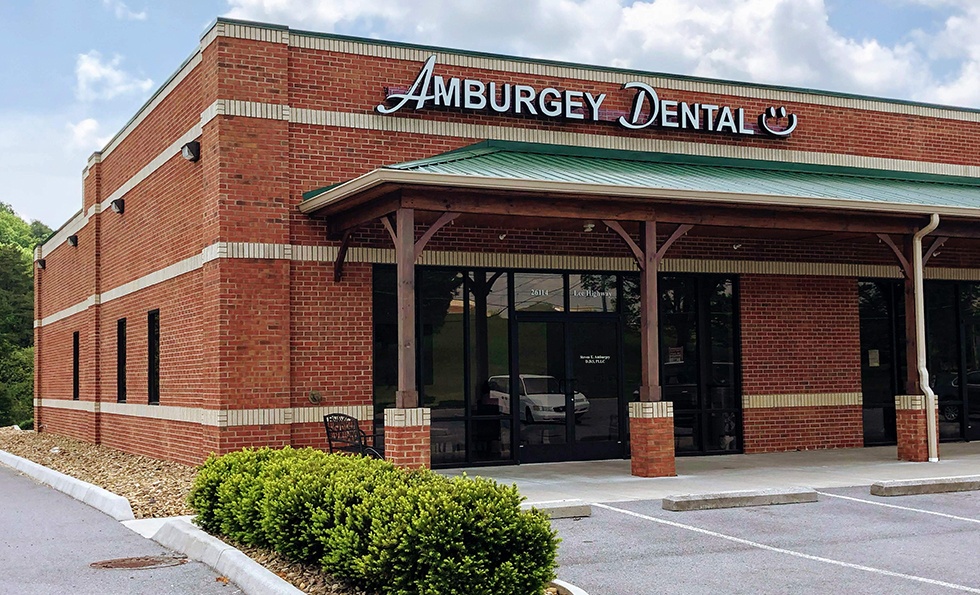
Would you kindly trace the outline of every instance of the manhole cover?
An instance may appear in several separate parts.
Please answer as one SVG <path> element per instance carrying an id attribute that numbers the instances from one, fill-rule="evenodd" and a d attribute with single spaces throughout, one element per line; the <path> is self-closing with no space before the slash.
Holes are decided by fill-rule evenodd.
<path id="1" fill-rule="evenodd" d="M 187 561 L 186 557 L 178 556 L 144 556 L 140 557 L 136 557 L 122 558 L 95 562 L 89 565 L 94 568 L 105 569 L 147 569 L 160 568 L 174 566 L 183 564 Z"/>

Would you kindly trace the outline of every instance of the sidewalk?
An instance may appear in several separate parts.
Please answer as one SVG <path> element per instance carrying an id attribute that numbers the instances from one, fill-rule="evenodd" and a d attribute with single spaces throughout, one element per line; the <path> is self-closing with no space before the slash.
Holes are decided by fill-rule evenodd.
<path id="1" fill-rule="evenodd" d="M 574 499 L 588 503 L 656 499 L 671 495 L 791 487 L 827 488 L 869 485 L 875 481 L 973 475 L 980 475 L 980 442 L 941 444 L 939 463 L 911 463 L 896 461 L 896 446 L 763 454 L 687 457 L 677 457 L 677 476 L 669 478 L 641 478 L 630 476 L 630 460 L 527 464 L 515 466 L 483 467 L 449 470 L 443 474 L 454 476 L 464 472 L 468 475 L 488 477 L 505 484 L 515 484 L 530 503 Z"/>

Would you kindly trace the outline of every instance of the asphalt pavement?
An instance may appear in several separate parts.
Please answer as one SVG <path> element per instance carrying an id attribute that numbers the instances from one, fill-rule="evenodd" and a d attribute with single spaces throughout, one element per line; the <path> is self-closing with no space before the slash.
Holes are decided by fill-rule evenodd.
<path id="1" fill-rule="evenodd" d="M 174 566 L 150 569 L 112 569 L 92 568 L 92 563 L 118 559 L 151 556 L 173 557 L 177 554 L 139 535 L 108 516 L 64 494 L 0 465 L 0 593 L 14 595 L 70 594 L 74 595 L 143 594 L 169 594 L 236 595 L 242 592 L 233 584 L 226 584 L 211 570 L 199 562 L 190 561 Z"/>
<path id="2" fill-rule="evenodd" d="M 980 593 L 980 571 L 976 563 L 976 552 L 980 551 L 980 491 L 886 498 L 871 496 L 867 487 L 821 489 L 816 503 L 671 513 L 662 509 L 660 500 L 643 500 L 594 505 L 591 518 L 552 521 L 563 541 L 559 549 L 559 577 L 596 595 L 739 593 L 766 594 L 887 593 L 891 594 Z"/>

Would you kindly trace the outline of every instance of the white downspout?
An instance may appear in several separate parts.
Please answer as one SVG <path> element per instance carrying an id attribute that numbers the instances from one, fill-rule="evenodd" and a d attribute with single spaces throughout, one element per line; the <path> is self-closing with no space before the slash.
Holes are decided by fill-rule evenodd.
<path id="1" fill-rule="evenodd" d="M 939 462 L 936 410 L 936 396 L 930 387 L 929 374 L 927 368 L 926 354 L 925 331 L 922 238 L 936 229 L 939 224 L 939 214 L 932 214 L 928 224 L 913 235 L 913 275 L 917 357 L 920 388 L 925 396 L 928 451 L 929 462 Z"/>

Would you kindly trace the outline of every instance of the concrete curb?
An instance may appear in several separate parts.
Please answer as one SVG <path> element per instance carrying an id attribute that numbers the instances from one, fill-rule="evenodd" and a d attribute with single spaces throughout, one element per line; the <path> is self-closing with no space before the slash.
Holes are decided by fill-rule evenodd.
<path id="1" fill-rule="evenodd" d="M 16 470 L 101 511 L 118 521 L 129 521 L 135 519 L 130 503 L 127 499 L 95 485 L 77 479 L 4 451 L 0 451 L 0 462 Z"/>
<path id="2" fill-rule="evenodd" d="M 886 481 L 878 482 L 871 485 L 869 494 L 877 496 L 899 496 L 980 490 L 980 476 L 961 476 L 957 477 Z"/>
<path id="3" fill-rule="evenodd" d="M 567 590 L 571 595 L 589 595 L 587 592 L 580 588 L 566 582 L 556 579 L 552 581 L 552 583 L 562 588 Z"/>
<path id="4" fill-rule="evenodd" d="M 151 538 L 158 543 L 186 555 L 191 559 L 199 561 L 226 577 L 248 595 L 302 595 L 302 592 L 237 549 L 212 536 L 195 526 L 183 520 L 171 520 L 164 524 Z"/>
<path id="5" fill-rule="evenodd" d="M 670 496 L 662 499 L 662 509 L 670 511 L 689 511 L 756 506 L 817 502 L 817 492 L 810 488 L 776 488 L 761 490 L 739 491 Z"/>
<path id="6" fill-rule="evenodd" d="M 552 519 L 577 518 L 590 517 L 592 513 L 591 505 L 580 500 L 574 499 L 561 500 L 536 502 L 528 502 L 522 503 L 521 508 L 526 510 L 533 508 L 546 513 Z"/>

